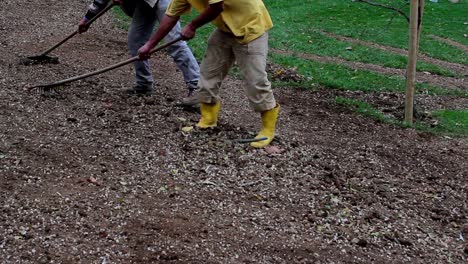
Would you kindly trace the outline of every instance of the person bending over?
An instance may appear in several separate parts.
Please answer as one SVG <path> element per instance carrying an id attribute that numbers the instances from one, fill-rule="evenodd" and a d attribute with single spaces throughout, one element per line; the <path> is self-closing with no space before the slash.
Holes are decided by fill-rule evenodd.
<path id="1" fill-rule="evenodd" d="M 129 52 L 131 56 L 136 56 L 138 51 L 150 37 L 157 22 L 161 23 L 170 0 L 94 0 L 89 6 L 87 12 L 79 23 L 78 32 L 82 33 L 88 30 L 86 23 L 107 6 L 110 1 L 121 6 L 122 10 L 132 18 L 131 25 L 128 34 L 128 42 Z M 197 84 L 199 79 L 199 66 L 190 49 L 185 41 L 179 41 L 168 47 L 169 54 L 173 59 L 182 73 L 188 89 L 188 97 L 183 99 L 182 103 L 193 101 L 191 98 L 197 88 Z M 130 94 L 148 95 L 153 93 L 153 85 L 154 81 L 151 70 L 149 61 L 146 59 L 134 62 L 136 85 L 132 88 L 125 91 Z M 181 27 L 179 23 L 175 23 L 173 28 L 165 35 L 164 41 L 168 42 L 180 36 L 181 34 Z"/>
<path id="2" fill-rule="evenodd" d="M 197 29 L 209 22 L 212 22 L 217 27 L 209 38 L 206 53 L 201 65 L 199 86 L 200 90 L 196 96 L 200 103 L 201 117 L 197 125 L 201 128 L 210 128 L 216 126 L 221 105 L 219 94 L 222 82 L 232 65 L 236 61 L 244 78 L 244 85 L 250 105 L 254 111 L 261 113 L 262 127 L 256 138 L 266 137 L 266 140 L 251 143 L 252 147 L 261 148 L 267 146 L 273 139 L 280 107 L 275 100 L 266 71 L 266 63 L 268 48 L 268 31 L 273 25 L 269 14 L 262 0 L 172 0 L 169 5 L 158 29 L 148 41 L 138 51 L 139 58 L 145 60 L 150 57 L 150 52 L 177 24 L 181 15 L 190 11 L 193 6 L 201 13 L 182 29 L 182 37 L 188 40 L 194 37 Z"/>

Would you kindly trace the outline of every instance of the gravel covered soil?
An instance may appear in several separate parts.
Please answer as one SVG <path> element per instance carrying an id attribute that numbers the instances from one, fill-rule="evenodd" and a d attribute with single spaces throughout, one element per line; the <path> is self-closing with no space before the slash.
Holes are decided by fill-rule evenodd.
<path id="1" fill-rule="evenodd" d="M 219 127 L 208 131 L 192 128 L 198 120 L 199 113 L 175 107 L 185 92 L 183 79 L 171 60 L 163 52 L 152 59 L 158 86 L 153 97 L 128 97 L 121 91 L 132 85 L 132 67 L 126 67 L 63 87 L 57 93 L 42 95 L 23 90 L 26 85 L 55 81 L 100 68 L 127 58 L 125 32 L 115 27 L 110 14 L 103 16 L 89 32 L 74 38 L 53 53 L 60 58 L 60 64 L 27 66 L 18 64 L 20 58 L 37 54 L 73 31 L 89 1 L 45 1 L 3 0 L 0 17 L 0 263 L 429 263 L 467 263 L 468 257 L 467 139 L 433 135 L 383 124 L 356 115 L 333 102 L 339 93 L 327 90 L 312 91 L 295 88 L 276 88 L 275 93 L 282 108 L 277 137 L 269 148 L 258 150 L 237 142 L 238 138 L 252 138 L 259 129 L 259 116 L 249 109 L 240 80 L 229 78 L 225 81 Z"/>

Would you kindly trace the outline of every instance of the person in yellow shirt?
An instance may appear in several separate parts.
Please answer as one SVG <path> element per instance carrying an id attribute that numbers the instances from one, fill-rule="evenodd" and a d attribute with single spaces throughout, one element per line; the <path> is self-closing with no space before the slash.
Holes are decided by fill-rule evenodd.
<path id="1" fill-rule="evenodd" d="M 172 0 L 167 9 L 158 29 L 138 52 L 139 59 L 148 59 L 151 51 L 166 35 L 179 20 L 181 15 L 189 12 L 193 6 L 200 14 L 184 27 L 181 33 L 183 40 L 193 39 L 198 28 L 210 22 L 214 24 L 217 28 L 210 36 L 205 56 L 201 64 L 200 72 L 201 76 L 198 85 L 200 89 L 196 99 L 200 102 L 201 117 L 197 125 L 201 128 L 210 128 L 216 126 L 221 105 L 219 94 L 222 82 L 232 65 L 237 62 L 243 76 L 245 88 L 249 102 L 254 111 L 261 113 L 262 128 L 255 139 L 265 138 L 267 139 L 251 143 L 252 147 L 261 148 L 270 144 L 274 137 L 276 124 L 280 108 L 275 99 L 266 72 L 266 63 L 268 48 L 268 31 L 273 25 L 269 14 L 262 0 Z"/>

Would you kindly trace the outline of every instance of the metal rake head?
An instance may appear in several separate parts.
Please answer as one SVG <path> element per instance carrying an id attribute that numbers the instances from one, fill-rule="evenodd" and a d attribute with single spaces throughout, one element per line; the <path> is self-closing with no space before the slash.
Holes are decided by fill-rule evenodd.
<path id="1" fill-rule="evenodd" d="M 54 57 L 45 55 L 40 55 L 38 56 L 32 56 L 24 58 L 21 58 L 19 64 L 29 66 L 29 65 L 44 64 L 59 64 L 59 60 L 58 57 Z"/>
<path id="2" fill-rule="evenodd" d="M 238 139 L 237 142 L 240 143 L 251 143 L 256 142 L 263 141 L 268 139 L 268 137 L 262 137 L 258 138 L 244 139 Z"/>
<path id="3" fill-rule="evenodd" d="M 26 90 L 30 92 L 35 92 L 35 93 L 43 95 L 48 94 L 58 94 L 60 90 L 61 90 L 65 87 L 64 86 L 48 85 L 37 85 L 33 86 L 25 87 L 25 91 Z"/>

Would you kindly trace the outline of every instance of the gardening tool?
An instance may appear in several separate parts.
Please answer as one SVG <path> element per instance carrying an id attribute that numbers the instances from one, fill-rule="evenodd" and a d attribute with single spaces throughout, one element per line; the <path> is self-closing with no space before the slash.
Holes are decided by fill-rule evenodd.
<path id="1" fill-rule="evenodd" d="M 49 63 L 54 64 L 58 64 L 59 62 L 57 57 L 48 56 L 49 53 L 57 48 L 80 32 L 76 30 L 65 38 L 39 55 L 27 57 L 20 60 L 20 64 L 26 65 L 41 64 Z M 116 4 L 112 3 L 111 3 L 95 16 L 86 23 L 86 26 L 89 26 L 96 20 L 110 9 Z"/>
<path id="2" fill-rule="evenodd" d="M 59 86 L 79 80 L 83 79 L 109 71 L 129 64 L 138 60 L 138 55 L 129 59 L 116 64 L 111 65 L 105 68 L 92 72 L 74 77 L 62 80 L 57 82 L 46 84 L 41 84 L 29 87 L 26 87 L 27 90 L 31 90 L 36 89 L 41 92 L 48 92 Z M 150 55 L 165 48 L 183 39 L 179 37 L 171 41 L 152 50 L 151 49 Z"/>
<path id="3" fill-rule="evenodd" d="M 269 139 L 266 137 L 261 137 L 259 138 L 243 139 L 239 139 L 235 142 L 242 143 L 249 143 L 263 141 Z"/>

